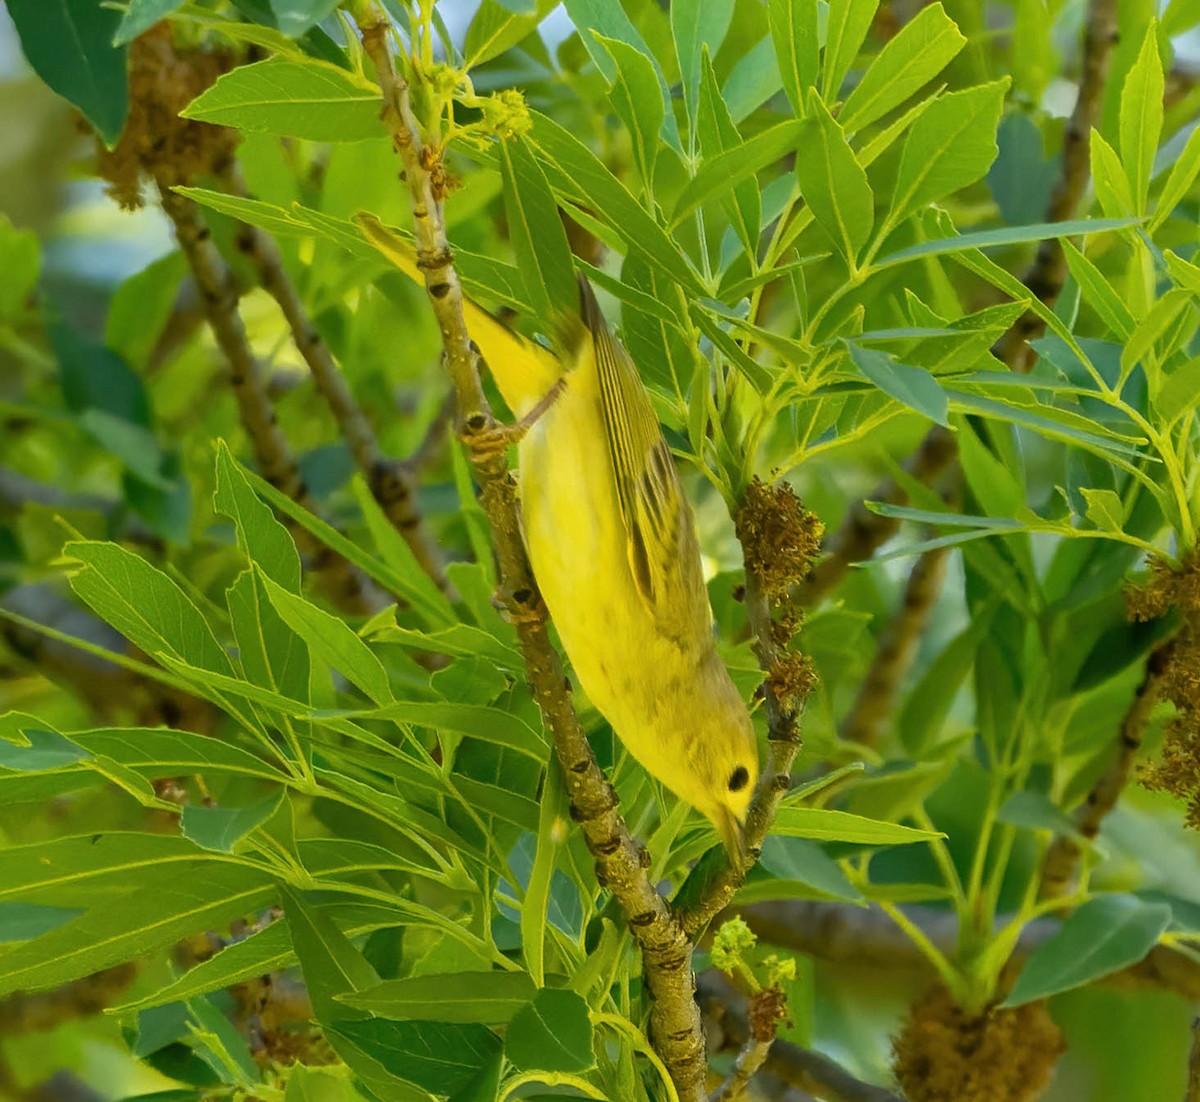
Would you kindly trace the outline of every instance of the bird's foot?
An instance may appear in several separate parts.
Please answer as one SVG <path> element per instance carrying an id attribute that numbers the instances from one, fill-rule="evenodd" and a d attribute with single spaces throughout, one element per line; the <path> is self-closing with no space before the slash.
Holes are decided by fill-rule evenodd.
<path id="1" fill-rule="evenodd" d="M 460 434 L 463 441 L 471 450 L 473 457 L 480 459 L 491 458 L 520 442 L 541 417 L 546 413 L 565 390 L 566 380 L 560 378 L 527 414 L 511 425 L 497 424 L 481 430 L 468 429 Z"/>
<path id="2" fill-rule="evenodd" d="M 498 586 L 493 595 L 492 602 L 506 622 L 513 624 L 537 622 L 545 618 L 545 606 L 540 594 L 535 588 L 519 588 L 510 593 Z"/>

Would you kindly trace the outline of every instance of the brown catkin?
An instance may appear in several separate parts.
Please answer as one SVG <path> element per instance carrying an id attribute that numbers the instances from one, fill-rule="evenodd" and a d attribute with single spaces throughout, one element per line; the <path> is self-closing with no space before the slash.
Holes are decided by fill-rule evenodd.
<path id="1" fill-rule="evenodd" d="M 1057 1060 L 1065 1049 L 1063 1038 L 1041 1001 L 1010 1009 L 991 1008 L 974 1015 L 961 1008 L 943 986 L 937 985 L 915 1003 L 893 1045 L 893 1071 L 910 1102 L 1034 1102 L 1046 1087 Z"/>
<path id="2" fill-rule="evenodd" d="M 236 130 L 181 118 L 178 113 L 236 63 L 236 56 L 229 50 L 195 48 L 185 52 L 176 50 L 170 25 L 162 21 L 134 40 L 129 49 L 130 109 L 119 143 L 112 150 L 99 146 L 97 173 L 109 182 L 109 193 L 125 210 L 142 207 L 142 178 L 151 177 L 175 185 L 215 170 L 231 159 L 239 137 Z"/>
<path id="3" fill-rule="evenodd" d="M 824 528 L 819 519 L 805 508 L 793 489 L 786 483 L 765 483 L 756 476 L 747 487 L 736 517 L 736 534 L 743 547 L 746 569 L 759 577 L 765 594 L 774 604 L 783 601 L 791 587 L 807 575 L 819 550 Z"/>

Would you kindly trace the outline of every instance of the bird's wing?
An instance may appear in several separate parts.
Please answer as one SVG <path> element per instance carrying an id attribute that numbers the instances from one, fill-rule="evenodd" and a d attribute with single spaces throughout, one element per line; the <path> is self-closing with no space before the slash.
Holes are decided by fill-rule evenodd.
<path id="1" fill-rule="evenodd" d="M 551 352 L 513 332 L 464 295 L 463 306 L 467 328 L 508 406 L 518 417 L 522 416 L 548 393 L 562 374 L 561 364 Z M 421 286 L 425 285 L 425 276 L 419 266 L 415 246 L 372 215 L 362 213 L 355 216 L 356 223 L 370 243 L 408 277 Z"/>
<path id="2" fill-rule="evenodd" d="M 581 310 L 596 365 L 605 431 L 620 511 L 627 537 L 630 568 L 640 594 L 663 633 L 681 643 L 700 630 L 707 634 L 712 617 L 702 573 L 694 522 L 669 450 L 635 365 L 623 347 L 613 338 L 587 281 L 581 277 Z"/>

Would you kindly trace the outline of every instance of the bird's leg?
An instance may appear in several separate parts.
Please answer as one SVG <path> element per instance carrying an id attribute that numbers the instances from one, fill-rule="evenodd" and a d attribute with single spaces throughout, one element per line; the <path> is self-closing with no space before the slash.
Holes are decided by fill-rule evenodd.
<path id="1" fill-rule="evenodd" d="M 566 389 L 566 378 L 560 378 L 529 412 L 512 425 L 497 424 L 485 429 L 460 433 L 462 439 L 476 457 L 484 458 L 506 450 L 511 445 L 518 443 L 550 408 Z"/>

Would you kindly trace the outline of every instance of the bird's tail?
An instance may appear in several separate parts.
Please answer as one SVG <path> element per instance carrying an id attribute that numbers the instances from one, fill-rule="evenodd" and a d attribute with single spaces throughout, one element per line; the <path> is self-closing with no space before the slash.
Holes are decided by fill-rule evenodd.
<path id="1" fill-rule="evenodd" d="M 560 363 L 551 352 L 515 333 L 464 295 L 463 306 L 468 332 L 492 374 L 505 401 L 514 414 L 522 417 L 551 390 L 562 374 Z M 369 214 L 360 212 L 353 219 L 370 244 L 410 279 L 423 286 L 425 279 L 414 243 Z"/>

